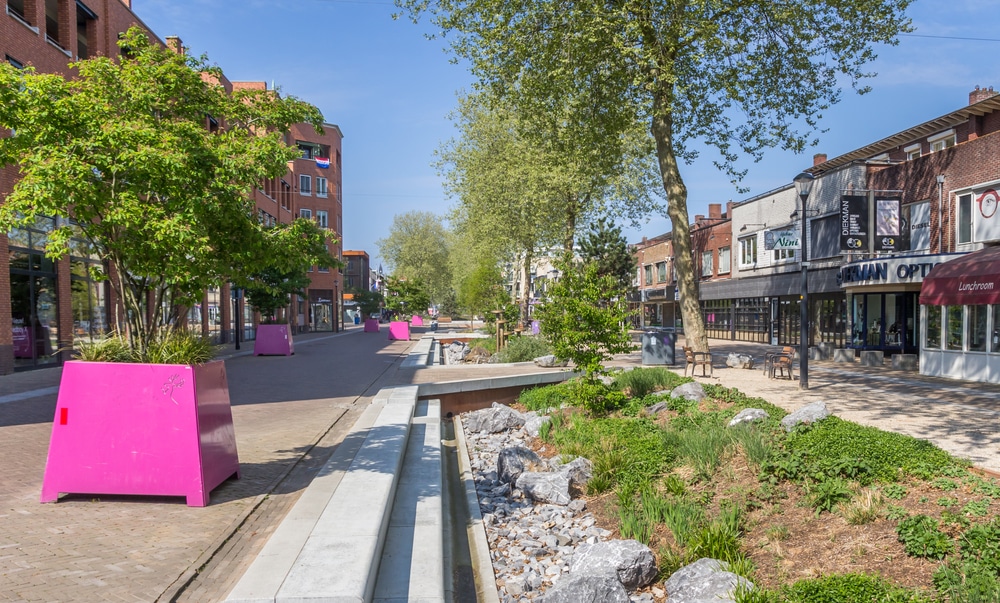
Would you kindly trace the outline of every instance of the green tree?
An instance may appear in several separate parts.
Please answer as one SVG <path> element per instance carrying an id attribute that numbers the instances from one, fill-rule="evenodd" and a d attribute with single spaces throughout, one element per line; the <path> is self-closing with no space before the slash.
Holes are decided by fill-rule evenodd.
<path id="1" fill-rule="evenodd" d="M 598 275 L 603 276 L 612 276 L 625 290 L 631 290 L 637 262 L 619 226 L 609 224 L 605 218 L 601 218 L 592 224 L 590 229 L 580 241 L 580 255 L 584 262 L 596 264 Z"/>
<path id="2" fill-rule="evenodd" d="M 571 360 L 579 369 L 583 370 L 588 381 L 594 381 L 603 370 L 603 362 L 618 354 L 631 352 L 633 344 L 627 327 L 630 315 L 625 297 L 626 290 L 612 275 L 599 275 L 597 263 L 582 264 L 573 262 L 567 257 L 557 264 L 562 275 L 548 286 L 546 300 L 535 310 L 542 330 L 557 357 Z"/>
<path id="3" fill-rule="evenodd" d="M 74 63 L 75 79 L 0 66 L 0 126 L 15 133 L 0 139 L 0 165 L 17 164 L 20 177 L 0 210 L 0 228 L 5 232 L 29 224 L 38 216 L 57 216 L 60 224 L 48 237 L 45 253 L 54 259 L 67 253 L 71 236 L 82 236 L 111 267 L 110 282 L 125 310 L 126 334 L 130 346 L 142 354 L 165 321 L 163 312 L 145 312 L 147 300 L 152 307 L 193 305 L 208 287 L 228 279 L 243 284 L 249 276 L 270 266 L 274 256 L 309 261 L 307 247 L 281 248 L 288 241 L 281 235 L 268 236 L 256 218 L 251 193 L 257 182 L 284 174 L 296 151 L 283 143 L 283 134 L 292 123 L 308 122 L 319 129 L 323 118 L 314 106 L 270 91 L 240 90 L 228 95 L 220 83 L 221 71 L 201 59 L 179 55 L 149 41 L 138 28 L 132 28 L 119 43 L 130 51 L 118 59 L 99 57 Z M 226 127 L 214 132 L 205 127 L 209 115 Z"/>
<path id="4" fill-rule="evenodd" d="M 236 284 L 242 284 L 250 304 L 261 313 L 266 322 L 274 322 L 278 309 L 289 306 L 291 294 L 303 295 L 311 282 L 308 272 L 313 264 L 334 267 L 342 264 L 327 253 L 327 234 L 311 220 L 300 218 L 289 224 L 279 225 L 264 231 L 264 238 L 272 252 L 265 267 L 250 275 L 236 279 Z"/>
<path id="5" fill-rule="evenodd" d="M 528 283 L 539 251 L 561 246 L 564 251 L 572 251 L 578 227 L 597 215 L 617 215 L 637 225 L 639 217 L 662 208 L 651 193 L 657 189 L 653 180 L 652 145 L 645 136 L 620 141 L 618 154 L 595 155 L 575 137 L 580 134 L 576 125 L 551 118 L 553 110 L 539 116 L 519 112 L 514 104 L 480 93 L 463 97 L 453 118 L 462 136 L 440 147 L 438 167 L 445 179 L 446 192 L 459 202 L 448 219 L 454 230 L 485 259 L 498 263 L 512 262 L 521 283 Z M 530 291 L 526 285 L 519 300 L 522 320 L 527 320 Z"/>
<path id="6" fill-rule="evenodd" d="M 430 303 L 430 297 L 423 283 L 415 279 L 407 279 L 391 276 L 386 278 L 386 286 L 387 294 L 385 300 L 386 308 L 404 317 L 413 314 L 423 314 L 427 309 Z"/>
<path id="7" fill-rule="evenodd" d="M 866 93 L 860 82 L 873 74 L 864 70 L 875 58 L 875 44 L 897 44 L 897 34 L 911 30 L 904 12 L 911 0 L 844 0 L 836 2 L 774 2 L 770 0 L 742 0 L 735 2 L 680 0 L 627 0 L 612 4 L 590 1 L 568 4 L 551 0 L 396 0 L 397 5 L 416 18 L 426 11 L 448 36 L 457 55 L 468 61 L 482 88 L 517 105 L 519 114 L 548 116 L 556 122 L 577 125 L 575 145 L 597 157 L 619 153 L 618 145 L 643 125 L 651 133 L 672 227 L 680 296 L 687 339 L 697 351 L 708 349 L 693 265 L 686 189 L 679 164 L 696 156 L 696 143 L 718 150 L 716 164 L 736 182 L 744 175 L 736 165 L 742 154 L 756 160 L 770 147 L 801 151 L 811 144 L 821 113 L 840 98 L 844 83 Z"/>
<path id="8" fill-rule="evenodd" d="M 398 278 L 419 281 L 424 285 L 431 301 L 436 303 L 442 301 L 451 287 L 451 279 L 449 265 L 449 238 L 441 218 L 430 212 L 413 211 L 394 216 L 387 238 L 377 240 L 381 256 L 385 261 L 393 275 Z"/>
<path id="9" fill-rule="evenodd" d="M 383 295 L 377 291 L 358 290 L 354 292 L 354 300 L 358 303 L 360 311 L 370 318 L 375 318 L 379 317 L 384 300 Z"/>

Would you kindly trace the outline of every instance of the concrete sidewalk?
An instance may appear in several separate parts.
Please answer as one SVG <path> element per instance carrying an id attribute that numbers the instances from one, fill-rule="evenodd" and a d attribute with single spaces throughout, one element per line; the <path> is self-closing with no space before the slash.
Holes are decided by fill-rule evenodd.
<path id="1" fill-rule="evenodd" d="M 541 371 L 531 364 L 454 367 L 401 368 L 401 359 L 415 342 L 387 341 L 387 326 L 378 334 L 365 334 L 356 328 L 340 334 L 315 334 L 296 337 L 296 354 L 291 357 L 252 357 L 252 345 L 226 360 L 243 479 L 227 482 L 213 491 L 209 507 L 188 508 L 182 498 L 67 496 L 54 505 L 38 503 L 60 369 L 49 369 L 0 377 L 0 453 L 5 458 L 0 483 L 0 601 L 222 601 L 283 518 L 379 390 L 390 385 L 451 382 Z M 796 381 L 767 379 L 762 371 L 725 368 L 726 354 L 731 351 L 753 354 L 759 365 L 770 346 L 713 340 L 714 377 L 695 379 L 735 387 L 790 410 L 813 400 L 824 400 L 838 416 L 928 439 L 984 468 L 1000 472 L 999 387 L 928 378 L 911 373 L 824 362 L 810 363 L 810 391 L 801 392 Z M 618 357 L 613 365 L 639 366 L 640 353 Z"/>

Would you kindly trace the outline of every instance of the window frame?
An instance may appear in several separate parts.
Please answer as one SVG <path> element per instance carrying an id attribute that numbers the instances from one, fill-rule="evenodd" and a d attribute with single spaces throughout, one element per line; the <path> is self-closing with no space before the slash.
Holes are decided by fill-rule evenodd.
<path id="1" fill-rule="evenodd" d="M 299 217 L 311 220 L 313 214 L 312 209 L 306 208 L 299 208 Z"/>
<path id="2" fill-rule="evenodd" d="M 328 183 L 327 178 L 316 176 L 315 179 L 315 196 L 325 198 L 328 196 Z"/>
<path id="3" fill-rule="evenodd" d="M 957 195 L 955 206 L 955 240 L 957 245 L 967 245 L 973 243 L 973 194 L 972 191 Z"/>
<path id="4" fill-rule="evenodd" d="M 312 176 L 305 174 L 299 174 L 299 194 L 303 196 L 312 196 Z"/>
<path id="5" fill-rule="evenodd" d="M 668 273 L 667 268 L 667 261 L 656 262 L 656 283 L 663 283 L 667 282 Z"/>
<path id="6" fill-rule="evenodd" d="M 714 254 L 713 250 L 704 250 L 701 255 L 701 277 L 711 277 L 715 275 L 715 267 Z"/>
<path id="7" fill-rule="evenodd" d="M 931 153 L 939 152 L 956 145 L 957 141 L 956 135 L 954 129 L 950 129 L 927 138 L 930 148 Z"/>
<path id="8" fill-rule="evenodd" d="M 739 268 L 744 269 L 756 267 L 759 260 L 758 237 L 756 233 L 749 236 L 738 239 L 740 247 L 739 260 Z"/>
<path id="9" fill-rule="evenodd" d="M 328 228 L 329 222 L 328 215 L 328 211 L 324 210 L 317 210 L 315 213 L 315 218 L 317 225 L 324 229 Z"/>
<path id="10" fill-rule="evenodd" d="M 729 274 L 731 271 L 731 246 L 725 246 L 718 249 L 719 255 L 719 261 L 718 274 Z"/>

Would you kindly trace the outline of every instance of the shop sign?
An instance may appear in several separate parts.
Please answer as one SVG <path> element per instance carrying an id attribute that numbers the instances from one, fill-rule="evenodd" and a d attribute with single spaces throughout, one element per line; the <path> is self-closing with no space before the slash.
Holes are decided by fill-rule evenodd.
<path id="1" fill-rule="evenodd" d="M 788 230 L 768 230 L 764 232 L 764 244 L 765 250 L 784 249 L 801 249 L 801 241 L 798 229 L 790 229 Z"/>
<path id="2" fill-rule="evenodd" d="M 857 262 L 843 266 L 837 276 L 838 284 L 843 287 L 847 287 L 863 285 L 919 283 L 926 277 L 934 266 L 956 256 L 922 256 L 898 258 L 876 261 Z"/>
<path id="3" fill-rule="evenodd" d="M 840 251 L 857 252 L 868 248 L 868 195 L 842 195 L 840 210 Z"/>

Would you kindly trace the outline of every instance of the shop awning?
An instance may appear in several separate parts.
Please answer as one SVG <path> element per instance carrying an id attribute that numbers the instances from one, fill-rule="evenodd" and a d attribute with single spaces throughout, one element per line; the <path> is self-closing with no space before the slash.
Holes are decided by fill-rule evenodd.
<path id="1" fill-rule="evenodd" d="M 931 305 L 969 305 L 1000 304 L 1000 247 L 991 247 L 969 253 L 959 258 L 936 265 L 922 281 L 920 303 Z"/>

